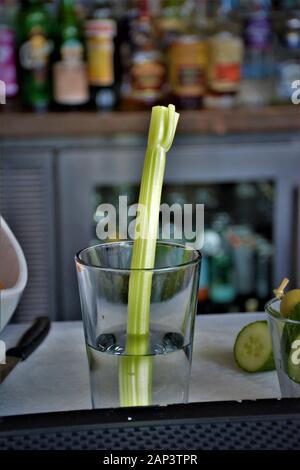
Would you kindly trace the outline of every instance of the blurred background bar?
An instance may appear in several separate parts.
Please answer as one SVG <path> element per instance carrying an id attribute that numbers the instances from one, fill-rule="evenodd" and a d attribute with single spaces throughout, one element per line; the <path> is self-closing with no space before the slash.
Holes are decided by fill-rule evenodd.
<path id="1" fill-rule="evenodd" d="M 205 204 L 205 230 L 204 255 L 199 292 L 199 312 L 204 313 L 250 312 L 262 310 L 274 287 L 286 276 L 291 279 L 291 288 L 300 282 L 300 0 L 52 0 L 0 0 L 0 80 L 3 85 L 0 108 L 1 212 L 22 245 L 28 264 L 28 284 L 14 319 L 20 321 L 48 313 L 52 319 L 63 320 L 81 318 L 74 263 L 74 253 L 87 245 L 100 242 L 96 238 L 97 208 L 102 202 L 118 204 L 118 195 L 128 195 L 128 205 L 137 202 L 150 110 L 153 105 L 173 102 L 182 112 L 176 141 L 168 157 L 163 199 L 168 204 Z M 176 228 L 171 220 L 171 234 Z M 183 238 L 177 241 L 189 243 Z"/>

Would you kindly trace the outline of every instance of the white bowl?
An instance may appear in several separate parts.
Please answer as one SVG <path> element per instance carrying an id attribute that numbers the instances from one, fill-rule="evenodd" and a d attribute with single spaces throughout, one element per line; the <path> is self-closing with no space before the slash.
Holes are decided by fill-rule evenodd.
<path id="1" fill-rule="evenodd" d="M 27 282 L 28 274 L 26 261 L 22 250 L 14 235 L 3 218 L 0 215 L 0 281 L 4 288 L 0 290 L 0 332 L 11 318 L 18 304 Z"/>

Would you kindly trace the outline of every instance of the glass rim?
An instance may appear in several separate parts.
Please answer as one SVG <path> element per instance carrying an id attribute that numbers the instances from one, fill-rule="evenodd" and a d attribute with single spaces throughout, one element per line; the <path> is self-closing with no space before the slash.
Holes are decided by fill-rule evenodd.
<path id="1" fill-rule="evenodd" d="M 109 246 L 114 246 L 118 245 L 120 246 L 133 245 L 134 242 L 130 240 L 126 240 L 122 241 L 102 243 L 88 247 L 82 249 L 77 252 L 75 256 L 75 262 L 84 267 L 90 269 L 113 272 L 129 273 L 132 272 L 151 272 L 155 273 L 162 272 L 167 272 L 179 270 L 193 265 L 199 264 L 202 258 L 202 253 L 198 250 L 180 243 L 167 242 L 161 241 L 157 241 L 157 245 L 166 245 L 172 247 L 177 247 L 182 249 L 186 251 L 193 251 L 196 255 L 193 259 L 184 263 L 173 265 L 175 266 L 165 266 L 158 268 L 146 268 L 142 269 L 138 268 L 130 269 L 132 268 L 120 268 L 105 266 L 96 266 L 92 264 L 87 263 L 80 259 L 80 255 L 84 252 L 93 248 L 106 248 Z"/>
<path id="2" fill-rule="evenodd" d="M 280 300 L 281 299 L 275 298 L 270 299 L 265 305 L 265 311 L 268 315 L 270 317 L 275 320 L 277 320 L 287 324 L 300 325 L 300 321 L 295 320 L 287 318 L 282 316 L 278 310 L 273 308 L 272 305 L 276 302 Z"/>

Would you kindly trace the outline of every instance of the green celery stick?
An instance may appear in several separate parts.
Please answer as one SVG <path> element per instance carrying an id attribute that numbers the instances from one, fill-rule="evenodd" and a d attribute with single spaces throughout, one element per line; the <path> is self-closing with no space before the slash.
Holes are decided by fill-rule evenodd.
<path id="1" fill-rule="evenodd" d="M 161 196 L 166 160 L 166 153 L 172 145 L 179 117 L 172 104 L 167 107 L 157 106 L 152 109 L 147 148 L 139 196 L 139 211 L 137 217 L 135 231 L 136 235 L 134 243 L 129 284 L 126 353 L 128 355 L 120 358 L 119 377 L 120 406 L 138 406 L 151 404 L 152 359 L 149 353 L 149 338 L 150 306 L 152 282 L 152 271 L 146 271 L 154 268 Z"/>

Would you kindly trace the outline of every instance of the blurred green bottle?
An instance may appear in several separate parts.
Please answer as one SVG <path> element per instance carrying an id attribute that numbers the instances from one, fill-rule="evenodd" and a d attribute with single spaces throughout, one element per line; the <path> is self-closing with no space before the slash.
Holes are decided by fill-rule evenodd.
<path id="1" fill-rule="evenodd" d="M 89 99 L 88 83 L 86 65 L 84 61 L 84 45 L 82 32 L 76 12 L 75 4 L 75 0 L 61 0 L 60 5 L 58 19 L 58 28 L 56 38 L 55 62 L 53 66 L 53 79 L 54 101 L 59 105 L 62 110 L 81 108 Z"/>
<path id="2" fill-rule="evenodd" d="M 19 58 L 22 88 L 22 99 L 25 107 L 35 111 L 44 111 L 48 109 L 51 98 L 50 71 L 50 57 L 53 49 L 52 32 L 52 23 L 51 18 L 43 2 L 39 0 L 23 0 L 18 19 L 19 45 Z"/>

